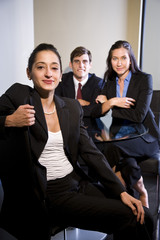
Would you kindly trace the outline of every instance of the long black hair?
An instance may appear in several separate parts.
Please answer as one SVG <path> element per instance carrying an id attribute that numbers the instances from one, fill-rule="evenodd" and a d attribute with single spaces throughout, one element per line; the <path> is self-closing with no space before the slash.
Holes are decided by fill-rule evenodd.
<path id="1" fill-rule="evenodd" d="M 111 47 L 109 51 L 108 56 L 106 62 L 107 68 L 105 73 L 104 74 L 104 81 L 107 81 L 107 79 L 112 79 L 116 76 L 117 76 L 116 72 L 113 70 L 111 62 L 112 56 L 112 51 L 119 48 L 125 48 L 128 52 L 130 59 L 131 62 L 130 67 L 131 72 L 137 72 L 141 71 L 140 68 L 139 68 L 135 57 L 131 46 L 129 42 L 122 40 L 118 40 L 120 41 L 116 41 Z"/>

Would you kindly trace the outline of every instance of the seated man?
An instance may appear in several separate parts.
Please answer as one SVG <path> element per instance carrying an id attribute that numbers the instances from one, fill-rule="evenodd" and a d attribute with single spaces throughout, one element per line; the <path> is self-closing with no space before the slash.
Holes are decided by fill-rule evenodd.
<path id="1" fill-rule="evenodd" d="M 83 118 L 84 124 L 90 136 L 94 139 L 95 135 L 100 134 L 100 130 L 102 124 L 99 118 L 95 118 L 91 117 L 91 113 L 94 105 L 95 105 L 95 100 L 98 95 L 99 95 L 103 86 L 103 80 L 94 74 L 89 73 L 90 70 L 92 66 L 92 57 L 91 52 L 84 47 L 79 47 L 75 48 L 72 52 L 70 56 L 70 60 L 69 67 L 73 70 L 71 71 L 62 75 L 62 80 L 59 84 L 59 85 L 55 91 L 56 94 L 63 97 L 73 98 L 78 100 L 82 107 L 84 112 L 84 116 Z M 81 89 L 77 88 L 79 87 L 79 82 L 81 85 Z"/>

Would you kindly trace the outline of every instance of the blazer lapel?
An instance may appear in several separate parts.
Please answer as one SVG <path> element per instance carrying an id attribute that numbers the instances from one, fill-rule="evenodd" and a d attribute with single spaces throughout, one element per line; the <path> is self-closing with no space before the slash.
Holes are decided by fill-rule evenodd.
<path id="1" fill-rule="evenodd" d="M 132 97 L 134 93 L 133 89 L 135 89 L 134 84 L 135 86 L 136 80 L 134 73 L 132 73 L 132 77 L 131 77 L 130 81 L 126 95 L 126 96 L 131 97 Z"/>
<path id="2" fill-rule="evenodd" d="M 93 81 L 92 81 L 91 77 L 89 77 L 87 82 L 86 83 L 82 88 L 82 92 L 83 98 L 89 97 L 87 96 L 91 94 L 91 90 L 93 85 Z"/>
<path id="3" fill-rule="evenodd" d="M 41 101 L 39 96 L 36 90 L 35 90 L 31 93 L 30 98 L 30 104 L 33 105 L 36 113 L 35 116 L 37 120 L 47 134 L 48 135 L 46 122 L 45 117 L 43 113 L 43 109 Z"/>
<path id="4" fill-rule="evenodd" d="M 116 96 L 116 79 L 112 79 L 114 80 L 109 80 L 108 84 L 107 97 L 109 99 L 115 96 Z"/>
<path id="5" fill-rule="evenodd" d="M 60 126 L 61 129 L 64 142 L 64 146 L 66 147 L 67 145 L 69 133 L 69 111 L 65 104 L 65 103 L 62 99 L 57 96 L 55 96 L 55 100 L 57 112 L 59 120 Z"/>
<path id="6" fill-rule="evenodd" d="M 66 74 L 63 74 L 62 79 L 62 83 L 64 95 L 66 97 L 73 98 L 74 100 L 75 96 L 75 89 L 73 79 L 73 72 L 70 72 Z"/>
<path id="7" fill-rule="evenodd" d="M 55 100 L 57 112 L 59 120 L 60 126 L 61 129 L 64 142 L 65 145 L 67 145 L 69 133 L 69 112 L 67 107 L 66 106 L 64 101 L 59 97 L 55 95 Z M 45 117 L 43 113 L 43 110 L 40 98 L 35 89 L 31 94 L 30 97 L 30 104 L 34 106 L 36 112 L 36 116 L 35 114 L 37 120 L 46 133 L 48 135 L 46 122 Z"/>
<path id="8" fill-rule="evenodd" d="M 67 91 L 66 94 L 67 94 L 69 98 L 73 98 L 74 100 L 75 96 L 75 89 L 73 80 L 73 76 L 72 79 L 68 79 L 66 90 Z"/>

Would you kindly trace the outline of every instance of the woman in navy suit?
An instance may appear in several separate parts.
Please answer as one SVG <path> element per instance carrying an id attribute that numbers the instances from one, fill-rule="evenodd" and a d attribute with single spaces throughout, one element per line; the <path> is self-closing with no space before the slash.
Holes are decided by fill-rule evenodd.
<path id="1" fill-rule="evenodd" d="M 148 210 L 142 207 L 141 201 L 134 198 L 127 193 L 124 187 L 114 173 L 103 155 L 95 146 L 91 138 L 89 137 L 83 124 L 83 111 L 78 101 L 73 99 L 57 97 L 54 92 L 61 78 L 62 72 L 61 58 L 55 47 L 49 44 L 40 44 L 33 51 L 29 59 L 28 64 L 27 72 L 29 79 L 32 79 L 34 88 L 17 83 L 11 86 L 0 98 L 0 142 L 1 146 L 0 151 L 1 156 L 0 161 L 0 176 L 4 190 L 4 199 L 0 216 L 0 226 L 15 236 L 20 240 L 32 240 L 39 239 L 46 240 L 50 239 L 52 225 L 79 227 L 79 228 L 104 232 L 114 234 L 114 239 L 122 239 L 126 240 L 131 239 L 152 239 L 153 229 L 153 220 Z M 77 160 L 79 155 L 82 157 L 88 166 L 96 171 L 101 185 L 94 186 L 79 166 Z"/>
<path id="2" fill-rule="evenodd" d="M 138 162 L 154 155 L 159 151 L 159 144 L 160 136 L 158 128 L 154 119 L 154 115 L 150 109 L 150 105 L 152 97 L 152 76 L 139 70 L 138 66 L 130 44 L 126 41 L 117 41 L 111 46 L 107 59 L 107 69 L 104 76 L 106 83 L 102 92 L 96 99 L 97 103 L 103 103 L 101 104 L 97 104 L 96 108 L 92 114 L 94 115 L 107 113 L 111 108 L 112 110 L 113 123 L 125 121 L 139 123 L 143 123 L 146 128 L 150 130 L 148 133 L 138 138 L 125 141 L 117 142 L 109 145 L 106 149 L 107 158 L 111 166 L 122 181 L 130 189 L 135 188 L 140 194 L 140 199 L 145 207 L 149 207 L 147 191 L 146 191 Z M 118 161 L 114 162 L 116 158 Z"/>

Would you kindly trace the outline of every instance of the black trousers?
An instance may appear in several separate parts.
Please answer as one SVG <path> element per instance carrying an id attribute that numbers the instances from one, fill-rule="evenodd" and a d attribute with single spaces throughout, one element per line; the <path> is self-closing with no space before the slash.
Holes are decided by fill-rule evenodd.
<path id="1" fill-rule="evenodd" d="M 148 158 L 154 156 L 159 150 L 159 145 L 157 140 L 154 140 L 156 141 L 150 143 L 146 142 L 143 138 L 139 137 L 137 138 L 121 141 L 117 141 L 108 143 L 104 143 L 98 147 L 103 153 L 107 159 L 111 167 L 116 166 L 116 171 L 121 171 L 122 176 L 125 181 L 127 185 L 128 189 L 132 188 L 135 183 L 140 179 L 141 175 L 141 170 L 139 165 L 137 164 L 142 161 L 143 161 Z"/>
<path id="2" fill-rule="evenodd" d="M 133 215 L 132 210 L 128 206 L 124 205 L 120 199 L 110 198 L 109 195 L 101 185 L 95 186 L 91 183 L 83 180 L 73 172 L 65 177 L 61 179 L 53 180 L 48 182 L 47 192 L 48 196 L 48 207 L 49 211 L 50 219 L 53 225 L 68 226 L 80 228 L 82 229 L 98 231 L 110 234 L 113 233 L 116 240 L 136 240 L 147 240 L 152 239 L 153 229 L 153 220 L 147 208 L 145 208 L 145 224 L 141 225 L 141 224 L 137 222 L 136 216 Z"/>

